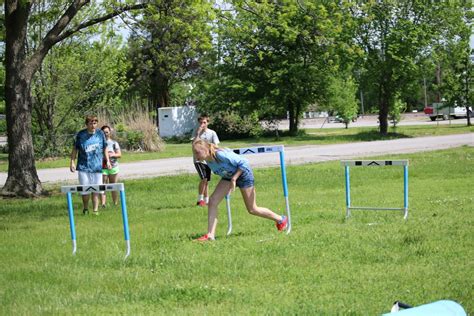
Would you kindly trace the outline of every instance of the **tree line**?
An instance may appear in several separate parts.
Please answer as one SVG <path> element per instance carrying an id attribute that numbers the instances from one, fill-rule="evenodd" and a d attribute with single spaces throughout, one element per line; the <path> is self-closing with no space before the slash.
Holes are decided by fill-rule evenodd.
<path id="1" fill-rule="evenodd" d="M 37 196 L 44 192 L 35 167 L 35 150 L 57 148 L 57 135 L 74 133 L 81 125 L 84 114 L 101 111 L 111 116 L 128 111 L 138 103 L 144 111 L 155 114 L 160 107 L 191 104 L 231 125 L 253 126 L 260 120 L 273 120 L 288 116 L 290 135 L 296 135 L 303 112 L 310 108 L 337 112 L 347 124 L 361 111 L 361 101 L 367 111 L 378 113 L 380 134 L 387 134 L 389 117 L 404 108 L 419 109 L 426 103 L 443 100 L 448 104 L 468 106 L 472 103 L 470 46 L 472 10 L 469 2 L 386 1 L 264 0 L 165 0 L 143 1 L 105 0 L 99 3 L 85 0 L 63 1 L 49 1 L 5 0 L 2 14 L 3 68 L 0 75 L 5 87 L 0 92 L 4 100 L 7 123 L 9 168 L 7 182 L 0 193 L 15 196 Z M 127 37 L 121 35 L 119 25 L 127 30 Z"/>

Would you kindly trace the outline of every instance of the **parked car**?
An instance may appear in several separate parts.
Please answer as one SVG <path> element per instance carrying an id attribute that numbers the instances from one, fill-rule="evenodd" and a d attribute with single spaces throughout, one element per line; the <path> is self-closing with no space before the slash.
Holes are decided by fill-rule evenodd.
<path id="1" fill-rule="evenodd" d="M 433 122 L 438 118 L 445 120 L 449 118 L 458 118 L 465 117 L 469 114 L 471 118 L 474 115 L 471 107 L 469 107 L 469 111 L 466 111 L 466 107 L 460 106 L 450 106 L 443 103 L 433 103 L 432 105 L 424 108 L 424 112 Z"/>

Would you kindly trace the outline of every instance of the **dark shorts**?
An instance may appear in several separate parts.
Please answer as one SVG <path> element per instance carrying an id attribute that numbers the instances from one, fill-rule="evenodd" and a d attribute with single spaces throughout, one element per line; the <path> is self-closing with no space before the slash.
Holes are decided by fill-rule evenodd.
<path id="1" fill-rule="evenodd" d="M 240 188 L 246 188 L 253 187 L 254 185 L 254 178 L 252 170 L 244 170 L 237 180 L 236 182 L 236 186 Z M 230 179 L 224 178 L 221 180 L 230 181 Z"/>
<path id="2" fill-rule="evenodd" d="M 200 178 L 201 179 L 207 179 L 207 181 L 210 181 L 211 179 L 211 170 L 207 164 L 206 164 L 198 162 L 194 163 L 194 164 Z"/>

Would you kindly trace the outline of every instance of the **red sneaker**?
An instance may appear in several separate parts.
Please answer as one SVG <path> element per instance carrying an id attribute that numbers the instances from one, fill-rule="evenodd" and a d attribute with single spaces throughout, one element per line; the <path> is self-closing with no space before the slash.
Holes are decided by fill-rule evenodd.
<path id="1" fill-rule="evenodd" d="M 197 202 L 196 205 L 202 207 L 206 206 L 206 202 L 203 200 L 201 200 Z"/>
<path id="2" fill-rule="evenodd" d="M 194 239 L 194 241 L 203 242 L 210 241 L 214 241 L 215 239 L 210 237 L 208 234 L 206 234 L 196 239 Z"/>
<path id="3" fill-rule="evenodd" d="M 278 231 L 282 231 L 286 229 L 287 227 L 288 222 L 288 218 L 286 216 L 282 216 L 282 217 L 281 221 L 276 222 L 276 226 L 278 230 Z"/>

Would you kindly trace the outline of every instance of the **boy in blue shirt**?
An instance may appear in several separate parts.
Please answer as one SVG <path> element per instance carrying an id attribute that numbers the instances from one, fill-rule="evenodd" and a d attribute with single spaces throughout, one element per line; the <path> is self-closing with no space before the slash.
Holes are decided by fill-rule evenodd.
<path id="1" fill-rule="evenodd" d="M 87 116 L 85 120 L 86 128 L 77 133 L 71 154 L 70 171 L 73 172 L 78 171 L 79 183 L 82 185 L 98 185 L 102 184 L 102 163 L 104 159 L 109 170 L 111 167 L 110 160 L 108 155 L 106 138 L 104 134 L 97 126 L 98 120 L 96 116 Z M 81 192 L 83 204 L 83 215 L 88 214 L 88 205 L 90 197 L 90 192 Z M 99 195 L 102 192 L 94 192 L 92 196 L 93 214 L 98 215 Z M 77 168 L 75 162 L 77 154 L 78 155 L 77 164 Z"/>

